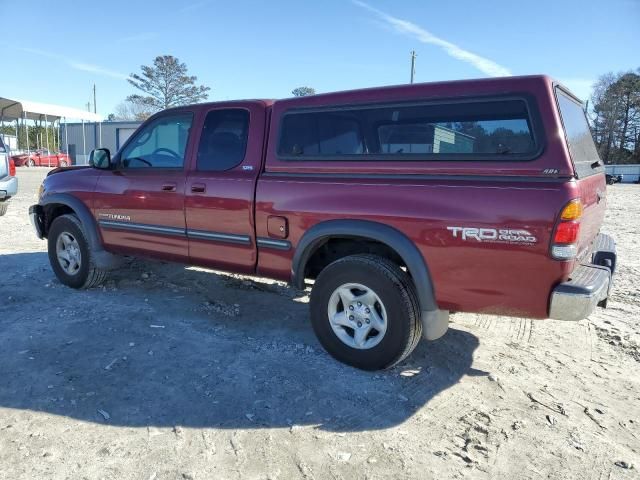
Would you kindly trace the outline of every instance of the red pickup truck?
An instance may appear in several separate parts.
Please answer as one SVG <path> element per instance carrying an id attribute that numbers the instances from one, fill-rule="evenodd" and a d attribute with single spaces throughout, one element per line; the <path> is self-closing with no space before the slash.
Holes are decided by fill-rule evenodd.
<path id="1" fill-rule="evenodd" d="M 580 320 L 607 301 L 616 262 L 615 242 L 599 232 L 605 213 L 606 187 L 604 169 L 593 143 L 582 105 L 570 92 L 544 75 L 397 86 L 327 94 L 277 101 L 259 100 L 198 104 L 159 112 L 143 124 L 113 157 L 104 148 L 93 151 L 90 166 L 52 170 L 42 185 L 38 204 L 29 210 L 39 238 L 48 238 L 49 259 L 60 282 L 78 289 L 99 284 L 121 255 L 145 256 L 288 281 L 298 288 L 313 283 L 310 303 L 311 323 L 321 343 L 335 358 L 362 369 L 390 367 L 409 355 L 421 337 L 432 340 L 446 333 L 450 312 L 473 312 L 545 319 Z"/>

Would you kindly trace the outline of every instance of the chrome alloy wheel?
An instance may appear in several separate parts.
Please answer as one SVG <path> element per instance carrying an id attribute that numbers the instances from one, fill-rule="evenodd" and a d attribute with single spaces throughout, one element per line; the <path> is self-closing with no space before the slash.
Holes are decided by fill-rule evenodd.
<path id="1" fill-rule="evenodd" d="M 56 243 L 56 255 L 61 268 L 69 275 L 75 275 L 80 270 L 82 262 L 80 246 L 74 236 L 67 232 L 62 232 L 58 237 Z"/>
<path id="2" fill-rule="evenodd" d="M 328 319 L 333 331 L 340 340 L 350 347 L 357 349 L 369 349 L 375 347 L 383 339 L 387 329 L 387 316 L 385 308 L 378 295 L 371 289 L 361 284 L 355 283 L 348 283 L 340 286 L 332 294 L 328 303 Z"/>

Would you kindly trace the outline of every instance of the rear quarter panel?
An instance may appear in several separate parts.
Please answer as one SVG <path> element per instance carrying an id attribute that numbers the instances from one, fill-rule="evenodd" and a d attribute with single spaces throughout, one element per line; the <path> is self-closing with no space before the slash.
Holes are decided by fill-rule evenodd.
<path id="1" fill-rule="evenodd" d="M 416 243 L 429 268 L 435 288 L 436 300 L 440 308 L 453 311 L 466 311 L 546 318 L 549 293 L 555 284 L 565 279 L 573 267 L 571 262 L 559 262 L 549 259 L 549 243 L 557 213 L 571 195 L 565 183 L 530 183 L 447 181 L 414 179 L 401 181 L 371 178 L 367 180 L 303 177 L 271 177 L 267 175 L 259 182 L 256 224 L 259 236 L 267 236 L 266 219 L 269 215 L 285 215 L 290 221 L 290 241 L 296 246 L 305 232 L 316 223 L 332 219 L 364 219 L 389 225 L 404 233 Z M 535 244 L 527 245 L 491 243 L 453 237 L 450 226 L 528 230 L 536 239 Z M 293 251 L 273 251 L 264 249 L 260 251 L 258 273 L 289 280 Z"/>
<path id="2" fill-rule="evenodd" d="M 563 262 L 552 260 L 549 253 L 551 236 L 562 207 L 570 200 L 580 195 L 580 189 L 573 177 L 573 167 L 567 153 L 553 93 L 553 81 L 546 77 L 520 77 L 375 89 L 281 101 L 274 104 L 264 173 L 258 183 L 256 198 L 256 235 L 267 237 L 266 220 L 270 214 L 289 218 L 291 251 L 259 250 L 258 273 L 287 280 L 291 278 L 291 262 L 296 246 L 307 229 L 320 222 L 332 219 L 364 219 L 390 225 L 408 236 L 420 249 L 432 277 L 439 308 L 455 311 L 479 312 L 538 318 L 547 318 L 549 294 L 556 284 L 567 279 L 574 266 L 573 261 Z M 284 112 L 292 108 L 394 101 L 440 99 L 519 93 L 530 95 L 534 99 L 543 127 L 544 148 L 535 160 L 515 162 L 483 161 L 380 162 L 368 161 L 295 161 L 279 159 L 276 152 L 279 135 L 278 126 Z M 502 229 L 525 229 L 535 236 L 536 242 L 529 244 L 492 243 L 454 237 L 448 226 Z"/>

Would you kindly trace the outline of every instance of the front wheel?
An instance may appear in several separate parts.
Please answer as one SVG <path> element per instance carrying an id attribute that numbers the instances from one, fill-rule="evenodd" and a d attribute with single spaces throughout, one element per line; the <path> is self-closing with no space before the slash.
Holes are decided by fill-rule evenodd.
<path id="1" fill-rule="evenodd" d="M 68 166 L 67 162 L 65 160 L 62 160 L 59 162 L 59 166 L 64 168 Z"/>
<path id="2" fill-rule="evenodd" d="M 328 266 L 319 274 L 312 291 L 310 303 L 312 325 L 321 344 L 335 359 L 352 366 L 366 370 L 377 370 L 391 367 L 406 358 L 413 350 L 421 337 L 422 327 L 420 320 L 420 311 L 414 287 L 408 275 L 394 263 L 384 258 L 373 255 L 351 255 L 338 260 Z"/>
<path id="3" fill-rule="evenodd" d="M 30 167 L 34 167 L 35 165 L 35 161 L 33 159 L 29 159 L 27 162 L 27 166 Z"/>
<path id="4" fill-rule="evenodd" d="M 94 264 L 90 246 L 86 239 L 82 225 L 77 216 L 72 214 L 67 214 L 54 218 L 48 233 L 48 256 L 53 270 L 60 282 L 70 287 L 78 289 L 85 288 L 90 288 L 103 282 L 106 277 L 106 271 L 98 268 Z"/>

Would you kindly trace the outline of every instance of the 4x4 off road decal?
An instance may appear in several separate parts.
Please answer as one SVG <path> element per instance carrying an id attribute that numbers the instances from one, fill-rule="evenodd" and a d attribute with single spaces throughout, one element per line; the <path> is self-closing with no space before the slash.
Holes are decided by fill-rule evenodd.
<path id="1" fill-rule="evenodd" d="M 452 232 L 453 238 L 460 238 L 465 241 L 472 241 L 494 243 L 503 243 L 524 245 L 537 243 L 537 238 L 528 231 L 523 229 L 501 229 L 487 228 L 465 227 L 450 226 L 446 229 Z"/>

